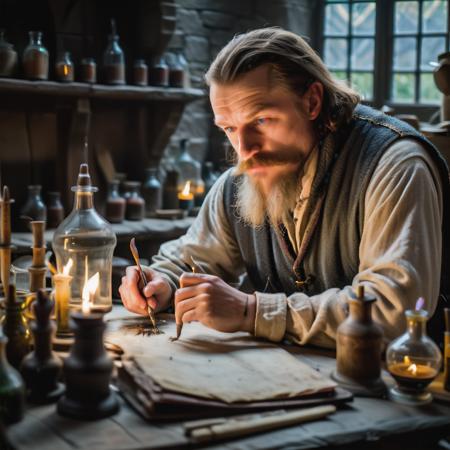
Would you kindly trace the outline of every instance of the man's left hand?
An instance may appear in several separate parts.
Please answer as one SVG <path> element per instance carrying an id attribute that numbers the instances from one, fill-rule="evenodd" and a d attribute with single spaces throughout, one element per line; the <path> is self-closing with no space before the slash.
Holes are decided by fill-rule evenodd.
<path id="1" fill-rule="evenodd" d="M 175 294 L 175 313 L 177 323 L 185 323 L 193 321 L 198 321 L 208 327 L 224 332 L 247 331 L 253 334 L 256 309 L 256 297 L 242 292 L 230 286 L 220 278 L 216 276 L 198 273 L 184 273 L 180 278 L 180 287 Z"/>

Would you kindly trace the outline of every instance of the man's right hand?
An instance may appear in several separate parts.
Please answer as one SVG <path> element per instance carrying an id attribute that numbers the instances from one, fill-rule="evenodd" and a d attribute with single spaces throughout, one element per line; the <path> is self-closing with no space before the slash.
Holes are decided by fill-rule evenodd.
<path id="1" fill-rule="evenodd" d="M 124 306 L 130 311 L 138 314 L 147 315 L 147 303 L 157 312 L 165 309 L 169 306 L 172 293 L 171 288 L 167 280 L 162 277 L 159 273 L 148 268 L 142 267 L 146 275 L 148 282 L 143 291 L 144 297 L 139 289 L 140 276 L 137 266 L 129 266 L 126 270 L 126 275 L 122 278 L 122 282 L 119 288 L 119 292 Z"/>

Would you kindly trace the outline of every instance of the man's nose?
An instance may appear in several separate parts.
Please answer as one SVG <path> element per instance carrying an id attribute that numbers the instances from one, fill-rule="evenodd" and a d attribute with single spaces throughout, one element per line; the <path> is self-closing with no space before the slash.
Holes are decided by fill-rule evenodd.
<path id="1" fill-rule="evenodd" d="M 261 139 L 257 134 L 248 131 L 246 132 L 240 132 L 238 136 L 238 146 L 237 150 L 240 157 L 250 157 L 255 153 L 261 150 L 262 146 Z"/>

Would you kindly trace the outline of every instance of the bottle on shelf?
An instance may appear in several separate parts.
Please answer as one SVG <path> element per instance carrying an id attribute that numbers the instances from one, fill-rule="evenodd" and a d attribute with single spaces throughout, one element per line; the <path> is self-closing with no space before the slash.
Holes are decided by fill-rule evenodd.
<path id="1" fill-rule="evenodd" d="M 148 67 L 144 59 L 136 59 L 133 65 L 133 84 L 139 86 L 147 86 L 148 84 Z"/>
<path id="2" fill-rule="evenodd" d="M 0 77 L 10 77 L 14 76 L 17 70 L 18 57 L 13 45 L 5 40 L 5 35 L 4 30 L 0 30 Z"/>
<path id="3" fill-rule="evenodd" d="M 57 60 L 55 66 L 56 79 L 61 82 L 74 82 L 74 66 L 71 57 L 70 52 L 62 51 L 59 55 Z"/>
<path id="4" fill-rule="evenodd" d="M 42 32 L 38 31 L 29 31 L 29 42 L 23 53 L 23 64 L 24 74 L 27 79 L 34 80 L 47 80 L 49 71 L 49 55 L 48 51 L 44 46 L 42 42 Z"/>
<path id="5" fill-rule="evenodd" d="M 119 186 L 120 182 L 117 178 L 109 183 L 109 193 L 106 202 L 106 211 L 105 218 L 111 223 L 120 223 L 124 221 L 125 215 L 126 200 L 119 194 Z"/>
<path id="6" fill-rule="evenodd" d="M 146 208 L 146 216 L 149 217 L 153 215 L 157 209 L 161 209 L 162 205 L 162 187 L 160 182 L 157 177 L 158 169 L 156 168 L 147 168 L 146 171 L 146 178 L 142 188 L 142 194 L 145 200 Z"/>
<path id="7" fill-rule="evenodd" d="M 20 216 L 27 224 L 30 220 L 39 221 L 47 221 L 47 209 L 41 197 L 41 193 L 42 185 L 28 185 L 28 196 L 27 200 L 25 204 L 22 208 L 20 212 Z M 22 231 L 28 231 L 28 226 L 24 225 L 22 228 Z"/>
<path id="8" fill-rule="evenodd" d="M 57 228 L 64 218 L 64 208 L 61 202 L 60 196 L 60 192 L 48 192 L 47 197 L 48 198 L 47 203 L 47 228 L 51 229 L 52 228 Z"/>
<path id="9" fill-rule="evenodd" d="M 125 84 L 125 60 L 124 53 L 119 44 L 119 37 L 116 31 L 115 19 L 111 19 L 111 33 L 108 37 L 108 43 L 103 55 L 103 71 L 104 83 L 112 85 L 121 85 Z"/>
<path id="10" fill-rule="evenodd" d="M 160 56 L 153 59 L 152 63 L 149 69 L 149 85 L 163 87 L 167 87 L 169 84 L 169 68 L 164 58 L 165 57 Z"/>
<path id="11" fill-rule="evenodd" d="M 97 71 L 95 59 L 91 57 L 86 57 L 81 60 L 80 69 L 80 80 L 85 83 L 90 83 L 92 84 L 97 82 Z"/>
<path id="12" fill-rule="evenodd" d="M 123 183 L 126 190 L 126 211 L 125 216 L 127 220 L 136 221 L 142 220 L 145 215 L 145 202 L 144 198 L 140 195 L 141 182 L 137 181 L 127 181 Z"/>

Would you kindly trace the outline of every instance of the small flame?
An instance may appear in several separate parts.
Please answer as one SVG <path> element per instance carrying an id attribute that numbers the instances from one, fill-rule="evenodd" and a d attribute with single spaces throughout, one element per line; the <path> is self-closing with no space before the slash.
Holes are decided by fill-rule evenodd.
<path id="1" fill-rule="evenodd" d="M 182 195 L 185 196 L 189 196 L 190 192 L 191 181 L 187 181 L 182 191 Z"/>
<path id="2" fill-rule="evenodd" d="M 404 356 L 404 364 L 407 365 L 411 365 L 411 361 L 409 357 L 410 356 Z"/>
<path id="3" fill-rule="evenodd" d="M 69 273 L 73 265 L 73 261 L 71 257 L 65 266 L 63 266 L 63 275 L 69 275 Z"/>
<path id="4" fill-rule="evenodd" d="M 416 311 L 420 311 L 423 308 L 425 301 L 423 297 L 419 297 L 416 303 L 415 308 Z"/>
<path id="5" fill-rule="evenodd" d="M 414 375 L 416 375 L 417 371 L 417 367 L 416 364 L 413 364 L 408 367 L 407 371 L 411 372 Z"/>
<path id="6" fill-rule="evenodd" d="M 69 70 L 67 65 L 63 65 L 63 72 L 64 76 L 67 76 L 69 72 Z"/>
<path id="7" fill-rule="evenodd" d="M 99 282 L 99 271 L 92 276 L 92 277 L 88 279 L 83 288 L 82 295 L 82 314 L 89 314 L 90 310 L 90 306 L 91 300 L 95 293 L 98 288 Z"/>

